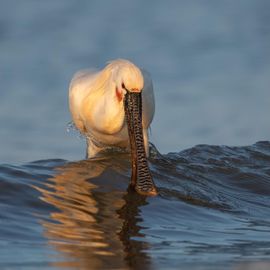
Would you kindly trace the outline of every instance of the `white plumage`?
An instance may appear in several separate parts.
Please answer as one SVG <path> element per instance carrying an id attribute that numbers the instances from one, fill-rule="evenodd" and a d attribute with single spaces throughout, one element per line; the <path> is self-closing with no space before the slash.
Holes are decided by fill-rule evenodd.
<path id="1" fill-rule="evenodd" d="M 145 71 L 140 69 L 128 60 L 118 59 L 109 63 L 103 70 L 97 71 L 80 71 L 75 74 L 70 84 L 69 95 L 69 102 L 72 118 L 75 125 L 82 134 L 86 136 L 88 148 L 87 149 L 88 157 L 92 157 L 105 148 L 110 147 L 116 147 L 129 148 L 129 138 L 125 116 L 123 100 L 126 90 L 133 92 L 138 92 L 142 91 L 142 119 L 144 142 L 147 157 L 149 153 L 148 134 L 148 129 L 154 115 L 155 106 L 152 82 L 150 75 Z"/>

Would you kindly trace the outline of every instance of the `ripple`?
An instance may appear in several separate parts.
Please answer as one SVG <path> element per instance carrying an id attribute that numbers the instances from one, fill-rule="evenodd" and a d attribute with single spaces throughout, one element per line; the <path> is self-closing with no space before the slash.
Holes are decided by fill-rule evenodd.
<path id="1" fill-rule="evenodd" d="M 154 198 L 141 197 L 128 187 L 130 179 L 129 154 L 109 152 L 95 159 L 74 162 L 58 159 L 40 160 L 18 166 L 6 164 L 0 166 L 0 245 L 15 251 L 23 244 L 31 255 L 38 251 L 54 255 L 46 259 L 47 263 L 56 267 L 87 268 L 137 268 L 152 269 L 155 265 L 164 266 L 168 264 L 173 266 L 181 262 L 185 264 L 203 261 L 206 257 L 219 263 L 228 264 L 241 258 L 247 260 L 266 260 L 269 255 L 270 242 L 268 238 L 270 229 L 269 207 L 270 203 L 270 142 L 259 142 L 251 146 L 237 147 L 199 145 L 178 153 L 160 154 L 153 144 L 151 148 L 150 167 L 160 194 Z"/>

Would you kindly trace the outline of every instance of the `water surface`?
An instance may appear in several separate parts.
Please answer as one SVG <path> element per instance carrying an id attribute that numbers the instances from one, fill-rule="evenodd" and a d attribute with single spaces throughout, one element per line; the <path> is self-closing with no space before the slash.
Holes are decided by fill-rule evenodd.
<path id="1" fill-rule="evenodd" d="M 159 190 L 159 196 L 152 198 L 146 198 L 135 193 L 128 188 L 130 173 L 129 155 L 121 153 L 108 153 L 96 159 L 72 162 L 56 159 L 36 161 L 22 165 L 0 165 L 0 211 L 1 215 L 0 232 L 0 269 L 18 268 L 23 269 L 64 268 L 83 269 L 248 269 L 249 265 L 254 269 L 258 269 L 260 263 L 264 270 L 269 268 L 270 242 L 270 142 L 265 141 L 244 147 L 236 147 L 199 145 L 181 152 L 162 155 L 152 145 L 150 164 L 154 179 Z"/>
<path id="2" fill-rule="evenodd" d="M 71 160 L 81 159 L 85 144 L 66 133 L 66 124 L 71 120 L 68 108 L 68 86 L 73 74 L 80 69 L 95 67 L 102 68 L 108 60 L 119 58 L 127 58 L 149 71 L 153 79 L 156 102 L 156 112 L 152 126 L 151 140 L 162 153 L 175 152 L 200 144 L 235 145 L 250 145 L 257 141 L 269 140 L 270 128 L 269 122 L 270 108 L 270 2 L 266 0 L 220 0 L 217 4 L 210 0 L 200 1 L 170 0 L 170 4 L 162 0 L 136 1 L 115 0 L 111 2 L 95 0 L 70 0 L 44 1 L 40 3 L 35 0 L 20 1 L 8 0 L 0 0 L 0 127 L 0 162 L 26 162 L 41 159 L 61 158 Z"/>

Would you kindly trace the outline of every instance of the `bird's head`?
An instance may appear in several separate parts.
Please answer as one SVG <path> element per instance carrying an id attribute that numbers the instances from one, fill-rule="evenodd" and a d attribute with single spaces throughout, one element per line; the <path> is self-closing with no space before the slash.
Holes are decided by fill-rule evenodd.
<path id="1" fill-rule="evenodd" d="M 108 66 L 112 74 L 112 79 L 114 83 L 115 87 L 115 93 L 118 100 L 118 101 L 122 101 L 127 91 L 130 92 L 134 92 L 139 93 L 142 91 L 144 84 L 144 79 L 140 69 L 135 65 L 129 61 L 121 59 L 117 59 L 117 60 L 112 61 Z"/>

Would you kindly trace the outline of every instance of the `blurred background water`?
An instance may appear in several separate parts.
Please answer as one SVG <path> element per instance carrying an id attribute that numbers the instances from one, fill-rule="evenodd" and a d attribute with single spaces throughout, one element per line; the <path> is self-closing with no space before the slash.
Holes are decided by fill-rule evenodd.
<path id="1" fill-rule="evenodd" d="M 270 89 L 270 2 L 266 0 L 176 1 L 125 1 L 49 0 L 45 1 L 27 0 L 0 0 L 0 165 L 0 251 L 0 269 L 42 269 L 53 268 L 98 269 L 228 269 L 269 269 L 270 240 L 270 188 L 270 146 L 269 142 Z M 71 121 L 68 109 L 68 85 L 73 74 L 79 69 L 104 66 L 107 61 L 116 58 L 128 58 L 152 73 L 156 99 L 156 114 L 152 125 L 151 140 L 163 156 L 153 146 L 150 165 L 160 193 L 158 197 L 145 199 L 127 190 L 130 168 L 127 155 L 109 156 L 103 159 L 74 161 L 84 159 L 85 143 L 75 132 L 67 133 L 67 125 Z"/>
<path id="2" fill-rule="evenodd" d="M 55 157 L 73 159 L 81 158 L 85 144 L 75 136 L 66 133 L 66 126 L 70 119 L 67 100 L 68 86 L 72 75 L 79 69 L 90 67 L 103 67 L 108 60 L 121 57 L 129 59 L 148 70 L 152 74 L 156 95 L 156 113 L 152 128 L 152 140 L 162 153 L 184 149 L 202 143 L 232 145 L 248 145 L 260 140 L 269 139 L 270 129 L 269 121 L 270 109 L 270 4 L 268 0 L 186 1 L 115 1 L 110 3 L 106 1 L 77 1 L 73 0 L 45 1 L 25 0 L 27 1 L 0 0 L 0 162 L 16 162 Z"/>

